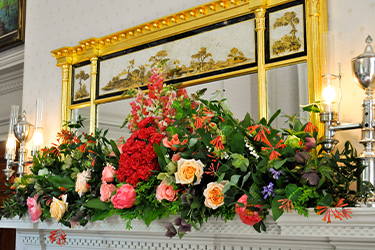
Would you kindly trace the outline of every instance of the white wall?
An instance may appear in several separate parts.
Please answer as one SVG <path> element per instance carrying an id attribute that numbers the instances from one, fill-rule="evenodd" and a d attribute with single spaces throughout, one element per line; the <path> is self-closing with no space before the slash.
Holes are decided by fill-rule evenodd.
<path id="1" fill-rule="evenodd" d="M 138 1 L 112 0 L 101 1 L 97 0 L 32 0 L 27 2 L 25 57 L 25 65 L 23 99 L 23 108 L 29 111 L 28 120 L 34 123 L 35 102 L 37 98 L 42 98 L 44 102 L 44 118 L 43 122 L 44 132 L 44 144 L 48 145 L 55 140 L 56 132 L 60 130 L 61 114 L 60 106 L 61 102 L 61 69 L 56 66 L 56 59 L 51 56 L 50 51 L 65 46 L 72 46 L 77 45 L 79 41 L 92 37 L 100 37 L 149 21 L 207 2 L 207 0 L 175 0 L 171 1 L 159 0 L 142 0 Z"/>
<path id="2" fill-rule="evenodd" d="M 55 66 L 56 60 L 50 56 L 50 51 L 57 48 L 76 45 L 80 41 L 90 37 L 99 37 L 154 19 L 207 2 L 207 0 L 176 0 L 172 1 L 158 0 L 127 1 L 121 0 L 101 1 L 97 0 L 33 0 L 27 2 L 24 85 L 23 96 L 23 108 L 29 110 L 30 122 L 34 121 L 35 100 L 39 97 L 44 98 L 44 142 L 48 144 L 55 140 L 56 133 L 60 128 L 61 76 L 61 70 Z M 342 62 L 343 99 L 342 108 L 342 122 L 359 122 L 361 118 L 361 101 L 364 96 L 363 92 L 354 82 L 351 75 L 350 59 L 363 52 L 365 45 L 364 40 L 369 33 L 375 38 L 375 30 L 372 26 L 375 22 L 375 0 L 369 0 L 354 1 L 350 0 L 328 0 L 329 26 L 335 33 L 335 52 L 336 62 Z M 342 141 L 348 139 L 359 142 L 360 136 L 359 132 L 339 132 L 336 137 Z M 357 144 L 361 151 L 361 146 Z"/>
<path id="3" fill-rule="evenodd" d="M 335 63 L 342 63 L 342 94 L 341 117 L 340 119 L 342 123 L 357 123 L 362 121 L 362 114 L 361 105 L 362 101 L 365 97 L 364 91 L 356 84 L 352 76 L 351 64 L 350 60 L 355 57 L 364 52 L 366 44 L 365 39 L 369 34 L 375 40 L 375 0 L 362 0 L 358 1 L 348 0 L 328 0 L 328 18 L 329 30 L 334 31 L 335 59 Z M 354 131 L 343 131 L 336 133 L 336 137 L 340 142 L 339 147 L 342 148 L 345 141 L 349 140 L 353 142 L 359 153 L 363 150 L 363 146 L 359 144 L 360 138 L 360 130 Z M 371 44 L 375 47 L 375 41 Z M 338 67 L 336 69 L 338 75 Z"/>

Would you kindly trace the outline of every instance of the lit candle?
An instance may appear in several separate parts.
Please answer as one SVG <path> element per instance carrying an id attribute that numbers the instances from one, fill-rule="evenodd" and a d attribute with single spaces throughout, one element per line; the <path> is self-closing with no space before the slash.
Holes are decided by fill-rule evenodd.
<path id="1" fill-rule="evenodd" d="M 14 133 L 14 125 L 18 124 L 17 123 L 18 116 L 19 106 L 15 105 L 11 105 L 10 119 L 8 135 L 8 139 L 6 145 L 6 151 L 5 158 L 10 160 L 14 160 L 16 152 L 16 139 Z"/>
<path id="2" fill-rule="evenodd" d="M 43 140 L 42 129 L 43 131 L 42 124 L 42 116 L 43 106 L 43 102 L 41 99 L 37 99 L 36 103 L 36 107 L 35 126 L 33 140 L 33 151 L 32 153 L 34 156 L 35 152 L 36 152 L 40 150 L 43 144 Z"/>

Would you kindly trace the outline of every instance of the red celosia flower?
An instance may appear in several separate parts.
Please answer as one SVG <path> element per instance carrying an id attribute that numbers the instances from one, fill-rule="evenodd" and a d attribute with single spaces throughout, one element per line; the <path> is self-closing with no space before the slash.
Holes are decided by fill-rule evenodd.
<path id="1" fill-rule="evenodd" d="M 147 117 L 137 124 L 140 129 L 133 133 L 122 148 L 122 153 L 120 157 L 119 166 L 117 173 L 117 177 L 120 182 L 126 182 L 131 184 L 135 187 L 137 183 L 143 180 L 148 180 L 148 177 L 152 175 L 151 171 L 155 171 L 159 170 L 157 156 L 153 148 L 153 144 L 156 143 L 160 145 L 161 141 L 164 136 L 158 132 L 154 126 L 157 126 L 152 117 Z"/>

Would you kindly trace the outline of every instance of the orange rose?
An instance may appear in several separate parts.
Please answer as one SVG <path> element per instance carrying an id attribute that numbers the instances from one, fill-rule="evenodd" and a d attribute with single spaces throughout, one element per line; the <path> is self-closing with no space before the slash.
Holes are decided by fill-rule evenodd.
<path id="1" fill-rule="evenodd" d="M 197 161 L 193 159 L 189 160 L 188 160 L 181 158 L 178 162 L 177 161 L 178 167 L 176 174 L 175 172 L 176 183 L 185 184 L 190 184 L 196 185 L 200 183 L 201 182 L 201 178 L 203 174 L 203 167 L 204 167 L 203 163 L 199 160 Z M 197 181 L 193 184 L 194 178 L 196 175 Z"/>
<path id="2" fill-rule="evenodd" d="M 216 209 L 222 205 L 224 204 L 224 195 L 222 192 L 223 189 L 226 182 L 224 181 L 222 181 L 222 182 L 218 184 L 217 182 L 212 182 L 208 184 L 206 189 L 205 189 L 203 194 L 205 197 L 205 203 L 204 201 L 205 206 L 211 208 L 215 210 Z"/>

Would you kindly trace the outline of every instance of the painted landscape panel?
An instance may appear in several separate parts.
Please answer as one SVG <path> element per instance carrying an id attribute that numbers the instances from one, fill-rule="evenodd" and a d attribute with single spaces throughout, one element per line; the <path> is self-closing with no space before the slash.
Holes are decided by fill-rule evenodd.
<path id="1" fill-rule="evenodd" d="M 190 36 L 152 47 L 148 47 L 142 50 L 105 60 L 100 61 L 99 88 L 99 96 L 132 88 L 144 86 L 152 75 L 151 70 L 160 60 L 166 60 L 168 76 L 166 80 L 179 79 L 183 82 L 185 77 L 227 69 L 246 64 L 255 63 L 255 44 L 254 19 L 247 19 L 247 20 Z"/>

